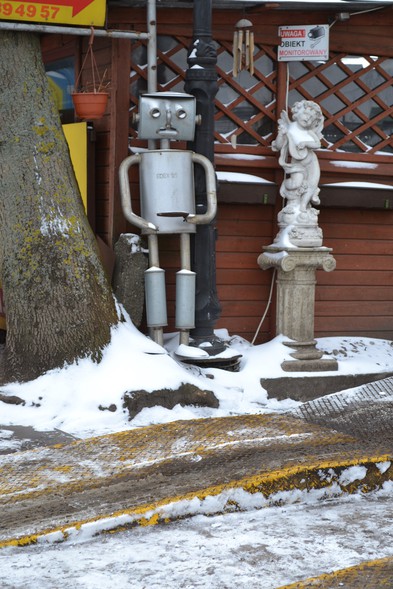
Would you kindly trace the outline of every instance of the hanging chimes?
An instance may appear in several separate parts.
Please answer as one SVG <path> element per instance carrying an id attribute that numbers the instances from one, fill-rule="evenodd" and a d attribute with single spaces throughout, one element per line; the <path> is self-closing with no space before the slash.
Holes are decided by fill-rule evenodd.
<path id="1" fill-rule="evenodd" d="M 252 22 L 247 19 L 242 19 L 236 22 L 233 40 L 233 56 L 234 60 L 233 69 L 233 76 L 236 77 L 241 70 L 248 70 L 252 76 L 254 72 L 254 64 L 253 60 L 254 48 L 254 34 L 252 30 Z"/>

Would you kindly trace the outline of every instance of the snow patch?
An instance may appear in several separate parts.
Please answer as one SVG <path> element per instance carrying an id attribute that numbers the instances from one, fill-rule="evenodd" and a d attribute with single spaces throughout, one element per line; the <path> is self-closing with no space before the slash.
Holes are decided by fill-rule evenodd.
<path id="1" fill-rule="evenodd" d="M 361 480 L 365 478 L 367 474 L 367 467 L 358 465 L 356 466 L 352 466 L 347 468 L 340 474 L 339 481 L 340 484 L 345 486 L 350 484 L 357 480 Z"/>

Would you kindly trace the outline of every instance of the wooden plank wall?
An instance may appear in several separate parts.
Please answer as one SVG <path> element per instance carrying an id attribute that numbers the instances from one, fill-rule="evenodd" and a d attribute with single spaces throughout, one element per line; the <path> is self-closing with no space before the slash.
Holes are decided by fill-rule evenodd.
<path id="1" fill-rule="evenodd" d="M 341 335 L 393 339 L 393 211 L 387 210 L 328 208 L 321 207 L 320 223 L 324 236 L 324 245 L 332 248 L 338 267 L 332 272 L 317 271 L 315 314 L 315 337 L 326 337 Z M 217 291 L 223 312 L 215 327 L 228 329 L 229 333 L 239 335 L 251 342 L 268 303 L 273 270 L 262 271 L 256 263 L 263 246 L 272 243 L 276 233 L 276 211 L 273 205 L 246 205 L 220 203 L 218 215 L 217 266 Z M 174 331 L 175 274 L 179 267 L 179 242 L 177 236 L 160 236 L 161 265 L 166 271 L 169 325 L 167 331 Z M 275 334 L 275 292 L 266 318 L 262 325 L 255 343 L 260 343 L 270 340 Z"/>
<path id="2" fill-rule="evenodd" d="M 393 212 L 389 210 L 322 209 L 320 215 L 320 224 L 324 233 L 324 245 L 333 248 L 333 254 L 337 262 L 336 270 L 330 273 L 318 271 L 317 276 L 315 327 L 316 336 L 323 337 L 341 334 L 393 339 Z"/>
<path id="3" fill-rule="evenodd" d="M 216 327 L 226 327 L 230 333 L 240 335 L 251 342 L 267 304 L 272 276 L 272 270 L 262 271 L 257 264 L 257 258 L 262 251 L 262 247 L 271 243 L 275 223 L 274 206 L 268 205 L 227 204 L 219 203 L 218 222 L 217 261 L 217 287 L 219 299 L 222 306 L 222 315 Z M 257 342 L 270 340 L 271 324 L 272 319 L 274 328 L 275 318 L 271 319 L 271 308 L 260 330 Z"/>
<path id="4" fill-rule="evenodd" d="M 112 100 L 112 92 L 110 91 L 107 110 L 103 118 L 94 122 L 95 138 L 95 183 L 96 217 L 96 231 L 105 242 L 109 244 L 110 236 L 110 201 L 109 197 L 110 185 L 110 135 Z M 110 81 L 112 77 L 110 41 L 97 37 L 94 41 L 94 53 L 101 76 L 106 72 L 106 79 Z M 87 48 L 88 39 L 83 37 L 80 41 L 81 51 L 81 60 L 84 56 Z M 82 82 L 91 78 L 91 69 L 88 65 L 83 74 Z"/>
<path id="5" fill-rule="evenodd" d="M 101 75 L 106 71 L 106 78 L 109 82 L 109 101 L 105 116 L 101 119 L 94 122 L 94 126 L 96 133 L 96 202 L 97 216 L 96 220 L 97 232 L 109 247 L 113 247 L 120 233 L 125 232 L 126 224 L 120 207 L 118 170 L 121 162 L 128 154 L 128 136 L 129 78 L 131 54 L 130 41 L 125 40 L 97 38 L 94 43 L 94 53 Z M 87 40 L 83 40 L 85 49 Z"/>
<path id="6" fill-rule="evenodd" d="M 332 273 L 317 271 L 315 314 L 315 337 L 342 335 L 393 339 L 393 211 L 362 209 L 364 210 L 325 208 L 321 207 L 320 223 L 324 236 L 324 245 L 332 248 L 337 265 Z M 275 212 L 273 206 L 253 205 L 221 205 L 219 207 L 219 238 L 217 244 L 217 288 L 222 307 L 222 315 L 217 325 L 244 337 L 251 341 L 266 307 L 269 295 L 272 273 L 260 270 L 255 262 L 263 246 L 272 242 L 275 235 Z M 275 335 L 275 293 L 271 307 L 258 335 L 256 343 L 267 341 Z"/>
<path id="7" fill-rule="evenodd" d="M 230 334 L 240 335 L 251 342 L 254 336 L 261 318 L 264 313 L 269 296 L 272 274 L 271 270 L 263 271 L 258 267 L 257 259 L 264 245 L 268 245 L 272 240 L 271 236 L 275 222 L 274 205 L 233 205 L 222 203 L 218 207 L 216 252 L 217 268 L 217 293 L 222 309 L 221 317 L 217 323 L 216 328 L 226 328 Z M 168 320 L 167 332 L 175 331 L 174 319 L 175 311 L 175 288 L 176 272 L 180 269 L 179 236 L 163 235 L 159 237 L 160 264 L 166 273 L 166 280 Z M 257 342 L 270 340 L 275 321 L 274 302 L 271 311 L 268 314 L 261 328 Z"/>

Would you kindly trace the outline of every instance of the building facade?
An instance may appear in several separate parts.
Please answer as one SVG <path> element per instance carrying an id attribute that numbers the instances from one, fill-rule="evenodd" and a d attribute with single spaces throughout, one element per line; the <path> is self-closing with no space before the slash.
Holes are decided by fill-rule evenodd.
<path id="1" fill-rule="evenodd" d="M 271 244 L 277 232 L 276 218 L 283 203 L 278 189 L 283 178 L 277 155 L 271 148 L 281 111 L 304 99 L 315 101 L 321 106 L 325 120 L 323 145 L 318 154 L 321 171 L 321 200 L 319 224 L 323 232 L 325 246 L 332 248 L 338 265 L 335 272 L 317 272 L 315 331 L 317 337 L 344 335 L 393 339 L 393 46 L 391 40 L 393 7 L 385 6 L 365 11 L 351 8 L 348 13 L 338 13 L 329 2 L 306 11 L 283 9 L 279 3 L 257 5 L 243 10 L 214 8 L 212 34 L 217 54 L 218 90 L 215 101 L 215 165 L 219 181 L 216 254 L 217 264 L 217 290 L 222 310 L 216 327 L 252 340 L 268 301 L 272 278 L 271 271 L 262 271 L 256 263 L 263 246 Z M 96 37 L 94 44 L 95 56 L 101 72 L 106 70 L 110 85 L 110 99 L 106 115 L 94 123 L 91 132 L 95 148 L 90 200 L 92 227 L 110 252 L 121 233 L 138 231 L 125 222 L 120 203 L 118 172 L 121 161 L 134 150 L 147 147 L 138 137 L 132 119 L 140 94 L 147 90 L 147 54 L 145 41 Z M 159 91 L 184 92 L 187 57 L 193 38 L 193 8 L 157 8 L 157 78 Z M 298 25 L 311 26 L 329 25 L 329 59 L 322 61 L 277 61 L 278 27 Z M 87 48 L 88 38 L 59 35 L 43 35 L 42 40 L 43 57 L 49 73 L 64 68 L 77 73 Z M 245 69 L 233 75 L 233 35 L 236 23 L 244 16 L 251 21 L 255 44 L 253 73 Z M 142 7 L 109 4 L 108 28 L 146 31 L 146 9 Z M 168 312 L 173 317 L 175 273 L 179 267 L 177 236 L 161 236 L 162 265 L 167 271 Z M 275 297 L 255 342 L 266 341 L 275 335 Z M 130 179 L 135 211 L 139 207 L 138 173 L 133 169 Z M 70 104 L 60 110 L 65 123 L 75 119 Z"/>

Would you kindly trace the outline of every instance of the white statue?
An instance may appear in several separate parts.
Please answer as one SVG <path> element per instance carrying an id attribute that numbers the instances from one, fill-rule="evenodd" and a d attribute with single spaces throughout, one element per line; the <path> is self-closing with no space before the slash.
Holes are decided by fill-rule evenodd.
<path id="1" fill-rule="evenodd" d="M 290 241 L 293 245 L 309 247 L 322 245 L 322 234 L 317 222 L 318 211 L 311 206 L 320 204 L 318 183 L 320 178 L 320 169 L 315 150 L 321 147 L 323 116 L 319 105 L 311 101 L 304 100 L 294 104 L 292 108 L 292 122 L 285 111 L 281 113 L 277 138 L 272 143 L 272 150 L 280 152 L 279 163 L 285 171 L 285 177 L 280 189 L 281 196 L 287 200 L 287 204 L 279 214 L 278 219 L 281 230 L 285 228 Z"/>

